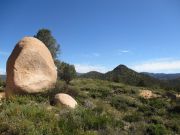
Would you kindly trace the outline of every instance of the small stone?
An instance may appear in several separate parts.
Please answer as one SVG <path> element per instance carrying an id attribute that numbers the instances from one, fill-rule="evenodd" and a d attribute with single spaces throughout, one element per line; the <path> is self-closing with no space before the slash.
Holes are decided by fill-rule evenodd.
<path id="1" fill-rule="evenodd" d="M 5 96 L 5 92 L 0 92 L 0 102 L 1 100 L 7 98 Z"/>

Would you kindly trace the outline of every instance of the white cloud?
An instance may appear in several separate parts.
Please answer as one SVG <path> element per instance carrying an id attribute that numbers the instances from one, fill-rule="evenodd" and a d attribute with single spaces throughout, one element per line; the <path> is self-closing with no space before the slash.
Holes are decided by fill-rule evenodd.
<path id="1" fill-rule="evenodd" d="M 161 59 L 157 59 L 149 61 L 144 62 L 139 64 L 136 64 L 130 67 L 133 69 L 140 72 L 148 72 L 161 73 L 159 72 L 166 73 L 175 73 L 180 72 L 180 58 L 179 60 L 175 59 L 168 58 L 165 58 Z"/>
<path id="2" fill-rule="evenodd" d="M 97 71 L 103 73 L 107 72 L 108 70 L 109 69 L 104 66 L 98 65 L 83 64 L 75 64 L 76 71 L 80 73 L 86 73 L 90 71 Z"/>
<path id="3" fill-rule="evenodd" d="M 118 55 L 123 55 L 121 54 L 129 53 L 131 51 L 129 50 L 118 50 Z"/>
<path id="4" fill-rule="evenodd" d="M 130 51 L 128 50 L 122 50 L 121 53 L 128 53 Z"/>

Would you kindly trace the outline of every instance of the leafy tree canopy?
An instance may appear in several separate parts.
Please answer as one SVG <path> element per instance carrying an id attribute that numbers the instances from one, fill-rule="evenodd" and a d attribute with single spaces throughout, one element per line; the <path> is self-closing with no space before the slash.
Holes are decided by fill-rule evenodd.
<path id="1" fill-rule="evenodd" d="M 70 64 L 64 62 L 60 63 L 60 61 L 56 60 L 58 61 L 55 61 L 58 71 L 58 78 L 64 80 L 68 85 L 69 83 L 72 79 L 76 77 L 76 71 L 74 65 L 70 65 Z"/>
<path id="2" fill-rule="evenodd" d="M 50 30 L 46 29 L 40 29 L 34 37 L 35 37 L 43 42 L 47 47 L 50 51 L 53 58 L 55 60 L 60 52 L 60 46 L 57 42 L 56 40 L 52 35 Z"/>

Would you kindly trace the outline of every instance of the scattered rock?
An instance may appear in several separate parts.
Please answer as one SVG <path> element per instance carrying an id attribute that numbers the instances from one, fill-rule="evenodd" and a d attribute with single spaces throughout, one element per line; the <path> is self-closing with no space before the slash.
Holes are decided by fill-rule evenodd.
<path id="1" fill-rule="evenodd" d="M 140 94 L 139 95 L 144 98 L 147 99 L 159 97 L 159 96 L 153 93 L 152 91 L 148 90 L 141 90 Z"/>
<path id="2" fill-rule="evenodd" d="M 71 108 L 75 108 L 77 104 L 77 103 L 70 95 L 62 93 L 58 93 L 60 94 L 56 94 L 55 97 L 55 104 L 61 104 L 67 106 Z"/>
<path id="3" fill-rule="evenodd" d="M 5 92 L 0 92 L 0 101 L 3 99 L 5 99 Z"/>
<path id="4" fill-rule="evenodd" d="M 37 93 L 42 92 L 48 89 L 53 87 L 56 82 L 57 76 L 57 70 L 52 57 L 51 54 L 46 46 L 39 40 L 33 37 L 24 37 L 22 40 L 17 43 L 13 51 L 8 59 L 7 64 L 6 73 L 7 71 L 6 88 L 6 95 L 8 96 L 15 93 L 19 94 L 24 93 Z"/>

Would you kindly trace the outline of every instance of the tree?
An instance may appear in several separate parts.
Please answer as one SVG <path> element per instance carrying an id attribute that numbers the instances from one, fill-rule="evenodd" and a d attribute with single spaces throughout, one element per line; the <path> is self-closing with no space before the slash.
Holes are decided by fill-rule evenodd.
<path id="1" fill-rule="evenodd" d="M 74 65 L 70 65 L 70 64 L 64 62 L 60 63 L 59 61 L 54 62 L 56 63 L 58 71 L 58 78 L 64 80 L 68 85 L 69 83 L 72 79 L 76 77 L 76 71 Z"/>
<path id="2" fill-rule="evenodd" d="M 58 79 L 60 79 L 61 69 L 61 64 L 60 60 L 56 59 L 54 62 L 57 68 L 57 73 Z"/>
<path id="3" fill-rule="evenodd" d="M 52 56 L 54 60 L 55 60 L 60 52 L 60 46 L 57 42 L 56 40 L 52 35 L 50 30 L 46 29 L 40 29 L 34 37 L 42 41 L 47 47 L 51 53 Z"/>

